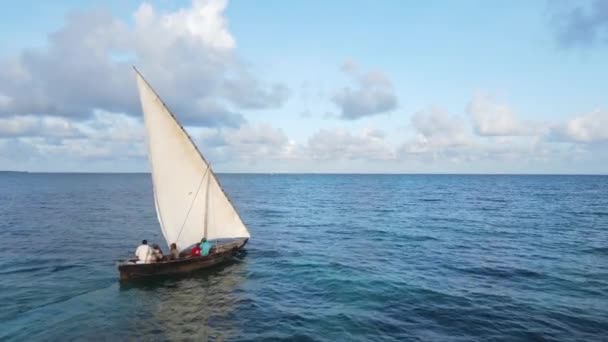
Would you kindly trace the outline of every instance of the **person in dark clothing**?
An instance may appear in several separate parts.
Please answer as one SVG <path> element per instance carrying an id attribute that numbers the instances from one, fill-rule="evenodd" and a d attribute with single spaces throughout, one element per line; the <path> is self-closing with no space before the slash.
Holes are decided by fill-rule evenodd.
<path id="1" fill-rule="evenodd" d="M 177 249 L 177 247 L 175 243 L 172 243 L 170 246 L 170 250 L 169 259 L 171 260 L 175 260 L 179 259 L 179 253 Z"/>

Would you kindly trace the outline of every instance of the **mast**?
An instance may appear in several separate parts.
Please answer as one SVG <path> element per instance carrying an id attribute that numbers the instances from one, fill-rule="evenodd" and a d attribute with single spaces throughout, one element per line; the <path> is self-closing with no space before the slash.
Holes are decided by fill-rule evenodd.
<path id="1" fill-rule="evenodd" d="M 204 222 L 204 234 L 203 236 L 206 240 L 208 233 L 208 229 L 209 209 L 209 204 L 210 196 L 209 198 L 210 186 L 210 178 L 212 177 L 207 177 L 206 195 L 205 200 Z"/>

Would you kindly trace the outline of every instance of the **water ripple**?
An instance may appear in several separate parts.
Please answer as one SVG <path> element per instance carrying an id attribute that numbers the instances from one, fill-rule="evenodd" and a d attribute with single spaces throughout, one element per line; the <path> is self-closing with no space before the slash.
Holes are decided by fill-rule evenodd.
<path id="1" fill-rule="evenodd" d="M 6 243 L 0 254 L 0 340 L 206 340 L 229 341 L 275 340 L 280 341 L 599 341 L 608 336 L 608 234 L 608 177 L 533 176 L 259 175 L 220 175 L 223 183 L 253 233 L 245 253 L 236 262 L 191 276 L 118 286 L 115 261 L 130 254 L 142 238 L 161 243 L 148 175 L 93 175 L 31 174 L 19 176 L 0 176 L 0 209 L 0 233 Z"/>

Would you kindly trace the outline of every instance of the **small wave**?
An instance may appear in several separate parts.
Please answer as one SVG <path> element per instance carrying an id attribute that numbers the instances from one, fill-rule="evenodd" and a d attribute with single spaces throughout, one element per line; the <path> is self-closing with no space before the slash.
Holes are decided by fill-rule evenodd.
<path id="1" fill-rule="evenodd" d="M 52 267 L 51 272 L 58 272 L 69 269 L 74 268 L 84 267 L 82 266 L 84 265 L 62 265 L 60 266 Z"/>
<path id="2" fill-rule="evenodd" d="M 1 270 L 0 275 L 7 275 L 11 274 L 24 273 L 40 271 L 48 268 L 49 267 L 41 266 L 37 266 L 37 267 L 17 268 L 17 269 L 2 271 Z"/>
<path id="3" fill-rule="evenodd" d="M 506 279 L 519 277 L 530 278 L 538 278 L 543 276 L 542 274 L 531 270 L 516 268 L 506 268 L 484 267 L 472 267 L 468 268 L 454 268 L 462 272 L 468 273 L 476 275 L 486 276 Z"/>
<path id="4" fill-rule="evenodd" d="M 381 239 L 387 237 L 393 236 L 394 234 L 393 232 L 389 232 L 380 228 L 376 229 L 377 228 L 365 228 L 360 231 L 360 233 L 368 236 L 372 239 Z"/>
<path id="5" fill-rule="evenodd" d="M 348 264 L 340 262 L 335 261 L 331 261 L 328 265 L 331 269 L 332 268 L 339 270 L 343 270 L 347 271 L 354 270 L 358 270 L 362 268 L 356 266 L 358 266 L 359 265 L 353 264 Z"/>
<path id="6" fill-rule="evenodd" d="M 608 212 L 592 211 L 563 211 L 564 214 L 570 214 L 576 216 L 597 216 L 601 217 L 608 216 Z"/>
<path id="7" fill-rule="evenodd" d="M 274 258 L 282 256 L 282 253 L 275 249 L 262 249 L 260 250 L 256 250 L 256 252 L 257 256 L 265 258 Z"/>
<path id="8" fill-rule="evenodd" d="M 19 309 L 17 313 L 21 315 L 33 311 L 38 311 L 45 308 L 78 298 L 95 292 L 104 291 L 109 289 L 115 286 L 113 278 L 106 283 L 100 287 L 87 289 L 70 293 L 58 295 L 56 298 L 52 298 L 42 303 L 35 306 L 24 307 Z M 18 315 L 11 318 L 14 320 L 19 319 Z"/>
<path id="9" fill-rule="evenodd" d="M 439 239 L 435 237 L 423 235 L 415 235 L 411 236 L 405 236 L 404 238 L 411 241 L 438 241 Z"/>
<path id="10" fill-rule="evenodd" d="M 285 213 L 284 211 L 275 209 L 257 209 L 256 212 L 262 215 L 279 216 Z"/>
<path id="11" fill-rule="evenodd" d="M 507 200 L 499 198 L 490 198 L 478 197 L 475 199 L 482 201 L 492 202 L 499 203 L 507 203 Z"/>
<path id="12" fill-rule="evenodd" d="M 392 208 L 377 208 L 373 210 L 375 211 L 373 212 L 380 213 L 392 213 L 398 211 Z"/>
<path id="13" fill-rule="evenodd" d="M 593 254 L 608 255 L 608 247 L 594 247 L 596 248 L 591 248 L 584 251 L 591 254 Z"/>
<path id="14" fill-rule="evenodd" d="M 438 199 L 430 198 L 426 199 L 422 198 L 424 199 L 420 199 L 420 201 L 425 202 L 439 202 L 443 201 L 442 199 Z"/>
<path id="15" fill-rule="evenodd" d="M 59 266 L 41 266 L 29 267 L 19 268 L 10 270 L 0 271 L 0 275 L 5 275 L 23 273 L 27 273 L 48 270 L 51 272 L 58 272 L 69 269 L 74 268 L 81 267 L 84 265 L 61 265 Z"/>

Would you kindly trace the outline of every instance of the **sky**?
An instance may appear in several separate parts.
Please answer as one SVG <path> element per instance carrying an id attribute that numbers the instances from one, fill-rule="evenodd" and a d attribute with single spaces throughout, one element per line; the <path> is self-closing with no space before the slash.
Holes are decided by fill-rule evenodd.
<path id="1" fill-rule="evenodd" d="M 59 0 L 51 2 L 23 1 L 4 5 L 0 29 L 0 169 L 42 172 L 147 172 L 149 168 L 141 110 L 132 65 L 137 67 L 184 126 L 217 172 L 378 173 L 527 173 L 608 174 L 608 0 L 567 1 L 484 1 L 480 0 L 444 1 L 290 1 L 204 0 L 182 1 L 87 1 Z"/>

